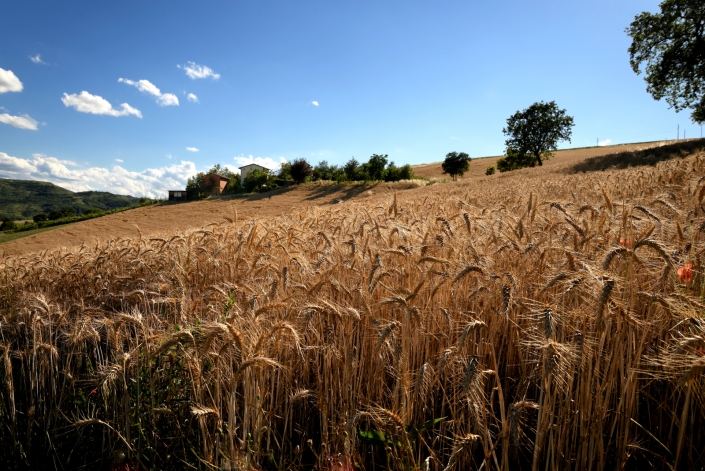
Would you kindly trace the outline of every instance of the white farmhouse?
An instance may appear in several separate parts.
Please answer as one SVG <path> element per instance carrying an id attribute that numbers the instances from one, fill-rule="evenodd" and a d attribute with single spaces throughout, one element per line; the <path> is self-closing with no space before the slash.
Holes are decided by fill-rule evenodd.
<path id="1" fill-rule="evenodd" d="M 258 165 L 253 163 L 251 164 L 250 164 L 239 167 L 240 173 L 240 181 L 241 185 L 244 184 L 244 180 L 248 173 L 249 173 L 255 170 L 265 171 L 269 171 L 270 170 L 260 165 Z"/>

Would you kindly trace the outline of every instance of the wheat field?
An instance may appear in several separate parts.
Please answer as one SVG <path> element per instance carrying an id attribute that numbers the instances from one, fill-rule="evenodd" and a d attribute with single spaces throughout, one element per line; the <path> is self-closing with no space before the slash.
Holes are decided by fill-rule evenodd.
<path id="1" fill-rule="evenodd" d="M 297 211 L 283 217 L 239 220 L 235 208 L 223 223 L 191 231 L 113 240 L 6 259 L 0 262 L 0 461 L 2 469 L 138 469 L 509 470 L 701 469 L 705 463 L 705 336 L 702 264 L 705 224 L 705 151 L 701 148 L 649 166 L 581 173 L 560 170 L 530 169 L 468 181 L 389 193 L 377 205 L 348 203 Z"/>

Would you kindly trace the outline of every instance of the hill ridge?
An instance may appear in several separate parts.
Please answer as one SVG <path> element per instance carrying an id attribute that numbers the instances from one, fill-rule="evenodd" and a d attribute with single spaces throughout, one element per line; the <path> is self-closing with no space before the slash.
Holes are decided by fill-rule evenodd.
<path id="1" fill-rule="evenodd" d="M 120 195 L 102 191 L 90 191 L 74 192 L 50 182 L 35 180 L 20 180 L 0 178 L 0 219 L 7 218 L 15 220 L 24 219 L 30 219 L 35 215 L 69 207 L 74 209 L 81 213 L 92 208 L 107 210 L 138 204 L 141 198 L 127 195 Z"/>

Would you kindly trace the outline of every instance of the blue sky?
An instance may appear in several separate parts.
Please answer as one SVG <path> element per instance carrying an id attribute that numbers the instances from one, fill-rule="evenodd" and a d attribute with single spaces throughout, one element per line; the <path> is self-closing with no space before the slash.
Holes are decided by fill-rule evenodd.
<path id="1" fill-rule="evenodd" d="M 72 190 L 96 189 L 137 195 L 166 196 L 165 190 L 182 187 L 187 177 L 216 163 L 235 167 L 254 161 L 271 166 L 299 157 L 341 165 L 354 155 L 361 162 L 374 153 L 387 154 L 398 164 L 441 161 L 449 151 L 465 151 L 475 158 L 504 152 L 503 126 L 511 114 L 541 100 L 554 100 L 576 120 L 571 147 L 595 145 L 597 141 L 620 143 L 676 138 L 676 125 L 690 137 L 700 136 L 700 127 L 690 122 L 687 111 L 678 114 L 646 93 L 643 78 L 632 73 L 628 61 L 629 39 L 623 31 L 640 11 L 657 11 L 657 1 L 529 2 L 407 1 L 122 1 L 118 2 L 27 0 L 3 3 L 0 12 L 0 177 L 49 180 Z"/>

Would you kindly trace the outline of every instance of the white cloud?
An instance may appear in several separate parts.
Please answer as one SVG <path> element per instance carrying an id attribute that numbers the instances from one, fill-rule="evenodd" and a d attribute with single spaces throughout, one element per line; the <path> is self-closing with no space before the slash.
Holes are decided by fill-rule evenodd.
<path id="1" fill-rule="evenodd" d="M 83 90 L 80 94 L 70 94 L 64 93 L 64 97 L 61 99 L 66 107 L 73 107 L 80 112 L 102 115 L 121 116 L 134 115 L 142 119 L 142 113 L 126 103 L 121 104 L 121 110 L 115 110 L 108 101 L 99 96 L 93 95 Z"/>
<path id="2" fill-rule="evenodd" d="M 199 149 L 194 147 L 188 147 L 185 149 L 191 152 L 199 152 Z"/>
<path id="3" fill-rule="evenodd" d="M 317 107 L 319 106 L 319 102 L 317 101 L 311 101 L 311 104 Z"/>
<path id="4" fill-rule="evenodd" d="M 0 68 L 0 93 L 13 92 L 19 92 L 23 89 L 23 85 L 17 76 L 11 71 Z"/>
<path id="5" fill-rule="evenodd" d="M 29 56 L 30 59 L 33 63 L 38 64 L 47 64 L 41 58 L 40 54 L 35 55 L 37 56 Z"/>
<path id="6" fill-rule="evenodd" d="M 157 103 L 162 106 L 178 106 L 179 104 L 178 98 L 174 94 L 166 93 L 164 94 L 163 94 L 157 99 Z"/>
<path id="7" fill-rule="evenodd" d="M 254 163 L 274 171 L 278 170 L 282 164 L 288 162 L 284 157 L 280 157 L 278 162 L 274 159 L 270 157 L 254 157 L 251 155 L 247 156 L 242 155 L 234 157 L 237 167 L 238 167 Z"/>
<path id="8" fill-rule="evenodd" d="M 598 142 L 598 146 L 607 146 L 611 144 L 611 140 L 610 139 L 606 139 L 606 140 Z"/>
<path id="9" fill-rule="evenodd" d="M 187 179 L 197 173 L 195 163 L 188 161 L 181 161 L 181 163 L 159 168 L 151 168 L 138 172 L 129 171 L 116 164 L 112 169 L 97 167 L 82 169 L 70 169 L 77 165 L 71 161 L 61 160 L 40 154 L 34 154 L 31 159 L 22 159 L 0 152 L 0 177 L 6 178 L 48 181 L 73 191 L 108 191 L 113 193 L 154 198 L 167 196 L 167 191 L 171 189 L 185 189 Z"/>
<path id="10" fill-rule="evenodd" d="M 17 128 L 31 130 L 37 130 L 38 122 L 27 115 L 23 116 L 13 116 L 3 112 L 0 116 L 0 123 L 8 124 Z"/>
<path id="11" fill-rule="evenodd" d="M 169 159 L 172 159 L 172 155 L 170 154 L 166 154 L 166 155 L 165 157 Z"/>
<path id="12" fill-rule="evenodd" d="M 147 80 L 140 80 L 136 82 L 129 79 L 119 78 L 118 81 L 135 87 L 140 91 L 157 97 L 157 103 L 161 106 L 177 106 L 180 104 L 175 94 L 167 93 L 162 94 L 159 88 Z"/>
<path id="13" fill-rule="evenodd" d="M 189 93 L 187 96 L 188 101 L 192 102 L 199 103 L 198 97 L 194 94 L 193 93 Z"/>
<path id="14" fill-rule="evenodd" d="M 207 78 L 211 77 L 212 79 L 217 80 L 220 78 L 220 74 L 216 73 L 208 67 L 203 65 L 198 65 L 191 61 L 189 61 L 185 66 L 177 65 L 177 67 L 183 69 L 186 73 L 189 78 L 194 79 L 200 79 Z"/>
<path id="15" fill-rule="evenodd" d="M 119 163 L 123 163 L 125 161 L 121 159 L 115 159 L 115 161 Z"/>

